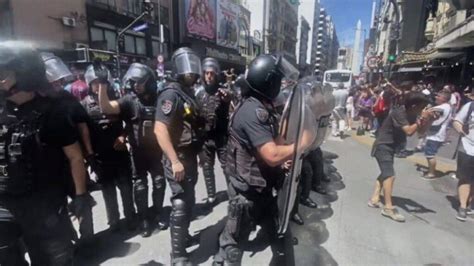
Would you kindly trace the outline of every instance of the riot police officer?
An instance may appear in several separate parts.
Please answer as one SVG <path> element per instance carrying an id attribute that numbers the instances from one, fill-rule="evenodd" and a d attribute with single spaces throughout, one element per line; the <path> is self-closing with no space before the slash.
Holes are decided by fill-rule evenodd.
<path id="1" fill-rule="evenodd" d="M 188 231 L 195 199 L 195 186 L 198 174 L 197 155 L 201 147 L 200 133 L 203 125 L 198 106 L 195 100 L 193 88 L 201 73 L 201 63 L 199 58 L 190 48 L 180 48 L 173 54 L 172 59 L 177 77 L 177 82 L 172 82 L 166 85 L 165 89 L 161 92 L 157 102 L 155 133 L 164 154 L 163 163 L 165 170 L 165 175 L 172 191 L 172 210 L 170 220 L 171 242 L 172 251 L 171 260 L 172 265 L 187 265 L 188 261 L 186 246 L 190 236 Z"/>
<path id="2" fill-rule="evenodd" d="M 282 264 L 284 260 L 284 238 L 278 238 L 276 227 L 277 203 L 272 191 L 284 176 L 282 165 L 293 157 L 295 149 L 294 144 L 284 145 L 278 133 L 278 125 L 277 114 L 272 102 L 279 94 L 282 78 L 289 73 L 288 64 L 285 59 L 279 56 L 267 55 L 261 55 L 250 63 L 246 77 L 248 89 L 242 91 L 243 98 L 232 117 L 229 124 L 229 140 L 227 148 L 228 152 L 226 171 L 229 177 L 229 192 L 230 198 L 228 210 L 228 219 L 224 229 L 219 238 L 220 249 L 215 258 L 215 264 L 240 265 L 242 256 L 241 242 L 247 240 L 251 231 L 256 224 L 260 224 L 269 235 L 270 241 L 274 255 L 273 262 Z"/>
<path id="3" fill-rule="evenodd" d="M 52 90 L 48 94 L 49 96 L 61 99 L 59 103 L 65 111 L 67 110 L 68 115 L 76 127 L 80 138 L 80 143 L 88 165 L 95 169 L 97 164 L 93 152 L 90 135 L 89 126 L 89 116 L 76 97 L 64 90 L 64 86 L 66 79 L 70 78 L 73 75 L 63 61 L 58 57 L 51 53 L 42 52 L 41 56 L 45 65 L 47 79 L 52 86 Z M 88 212 L 79 221 L 79 229 L 81 240 L 89 239 L 94 233 L 92 212 Z M 72 182 L 72 178 L 70 178 L 70 188 L 69 195 L 73 198 L 75 194 Z M 86 175 L 88 184 L 88 191 L 94 184 L 86 171 Z"/>
<path id="4" fill-rule="evenodd" d="M 196 92 L 196 99 L 205 120 L 205 136 L 203 142 L 203 148 L 199 155 L 200 163 L 202 167 L 208 196 L 207 202 L 211 204 L 215 201 L 216 189 L 214 168 L 216 153 L 220 162 L 224 169 L 226 156 L 227 130 L 229 111 L 229 107 L 231 98 L 230 91 L 220 87 L 219 80 L 220 67 L 218 62 L 213 58 L 205 58 L 202 63 L 203 76 L 202 79 L 203 85 L 198 88 Z"/>
<path id="5" fill-rule="evenodd" d="M 130 155 L 125 144 L 125 135 L 122 121 L 118 115 L 106 115 L 100 110 L 99 101 L 99 87 L 104 86 L 109 95 L 109 99 L 116 100 L 117 96 L 110 82 L 101 83 L 93 65 L 90 65 L 85 72 L 85 79 L 89 87 L 89 95 L 84 98 L 81 102 L 91 119 L 91 136 L 93 143 L 93 149 L 92 154 L 100 164 L 95 169 L 98 180 L 102 186 L 102 190 L 109 226 L 114 231 L 119 229 L 118 224 L 120 217 L 117 200 L 116 187 L 120 190 L 124 215 L 127 221 L 128 228 L 133 229 L 133 221 L 135 213 L 135 209 L 133 203 L 132 178 Z M 106 71 L 108 76 L 107 81 L 112 80 L 110 77 L 110 72 Z M 98 68 L 105 68 L 103 65 Z"/>
<path id="6" fill-rule="evenodd" d="M 110 100 L 104 87 L 102 85 L 99 90 L 99 98 L 100 106 L 103 112 L 110 115 L 119 114 L 123 118 L 126 123 L 126 130 L 130 143 L 132 156 L 133 184 L 134 194 L 143 237 L 149 237 L 153 230 L 148 216 L 148 179 L 147 174 L 151 174 L 153 189 L 152 195 L 154 210 L 154 215 L 158 222 L 158 228 L 163 231 L 167 226 L 163 221 L 162 210 L 166 184 L 163 173 L 163 166 L 158 162 L 162 156 L 162 152 L 159 146 L 154 133 L 154 121 L 157 96 L 156 78 L 153 72 L 148 66 L 138 63 L 133 63 L 129 68 L 123 79 L 123 85 L 132 92 L 118 100 Z"/>
<path id="7" fill-rule="evenodd" d="M 46 78 L 44 64 L 39 54 L 32 46 L 22 42 L 0 43 L 0 98 L 7 102 L 2 104 L 0 144 L 0 265 L 19 265 L 26 264 L 18 248 L 20 237 L 25 241 L 32 265 L 71 265 L 73 254 L 72 241 L 73 233 L 71 223 L 66 210 L 67 199 L 65 170 L 69 167 L 75 186 L 75 197 L 73 203 L 75 215 L 81 220 L 85 211 L 90 209 L 91 196 L 86 193 L 85 168 L 75 126 L 71 123 L 67 113 L 59 103 L 61 99 L 42 96 L 52 89 Z"/>

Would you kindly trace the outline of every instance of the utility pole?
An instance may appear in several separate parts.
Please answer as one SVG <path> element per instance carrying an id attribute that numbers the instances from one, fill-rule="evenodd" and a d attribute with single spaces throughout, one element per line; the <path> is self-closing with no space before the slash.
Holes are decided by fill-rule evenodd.
<path id="1" fill-rule="evenodd" d="M 149 14 L 153 9 L 153 7 L 151 3 L 151 0 L 143 0 L 144 10 L 141 15 L 140 15 L 135 19 L 128 25 L 123 29 L 118 31 L 117 33 L 116 44 L 116 62 L 117 74 L 117 78 L 121 77 L 120 56 L 119 42 L 121 37 L 123 36 L 125 32 L 129 30 L 134 24 Z"/>
<path id="2" fill-rule="evenodd" d="M 262 47 L 263 53 L 261 54 L 265 54 L 266 52 L 266 26 L 267 12 L 266 14 L 267 6 L 267 0 L 264 0 L 263 17 L 263 34 Z"/>

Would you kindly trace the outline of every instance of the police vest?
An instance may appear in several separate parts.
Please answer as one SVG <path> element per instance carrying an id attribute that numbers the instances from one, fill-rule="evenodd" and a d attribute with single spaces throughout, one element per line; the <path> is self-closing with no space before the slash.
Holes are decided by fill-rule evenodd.
<path id="1" fill-rule="evenodd" d="M 131 146 L 135 148 L 139 146 L 145 149 L 154 149 L 159 150 L 159 146 L 156 139 L 156 135 L 154 133 L 155 114 L 156 106 L 155 108 L 156 101 L 152 101 L 148 104 L 146 104 L 136 96 L 133 96 L 134 105 L 135 111 L 136 116 L 131 119 L 131 125 L 127 125 L 129 132 L 133 131 L 134 138 L 131 142 Z"/>
<path id="2" fill-rule="evenodd" d="M 163 91 L 170 89 L 174 91 L 180 98 L 184 104 L 184 111 L 182 115 L 183 125 L 183 130 L 177 144 L 177 148 L 191 148 L 195 150 L 199 150 L 201 148 L 204 136 L 205 119 L 202 115 L 200 108 L 196 101 L 190 96 L 185 93 L 182 89 L 180 83 L 173 82 L 168 84 L 168 85 Z"/>
<path id="3" fill-rule="evenodd" d="M 228 175 L 233 186 L 242 191 L 256 190 L 258 192 L 270 190 L 276 185 L 279 177 L 282 177 L 283 173 L 282 169 L 278 167 L 272 167 L 268 166 L 255 149 L 249 146 L 245 143 L 239 140 L 237 133 L 233 130 L 232 126 L 235 115 L 242 106 L 244 102 L 240 102 L 230 120 L 229 127 L 229 139 L 227 147 L 227 151 L 226 174 Z M 269 122 L 272 126 L 273 134 L 275 138 L 278 134 L 278 124 L 277 119 L 273 112 L 269 112 Z"/>
<path id="4" fill-rule="evenodd" d="M 46 187 L 54 183 L 64 185 L 65 179 L 64 175 L 66 168 L 66 159 L 62 151 L 61 147 L 53 147 L 42 142 L 40 138 L 41 129 L 44 119 L 44 114 L 36 111 L 33 111 L 21 118 L 4 113 L 0 115 L 0 196 L 19 196 L 28 194 L 42 187 Z"/>

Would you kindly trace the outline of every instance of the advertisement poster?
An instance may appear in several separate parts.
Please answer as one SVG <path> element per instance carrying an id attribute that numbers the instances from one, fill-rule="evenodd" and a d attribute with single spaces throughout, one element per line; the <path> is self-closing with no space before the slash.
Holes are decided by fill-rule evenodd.
<path id="1" fill-rule="evenodd" d="M 217 44 L 226 47 L 231 48 L 238 49 L 239 26 L 238 22 L 240 10 L 239 6 L 235 4 L 228 0 L 217 0 Z"/>
<path id="2" fill-rule="evenodd" d="M 216 40 L 216 0 L 184 0 L 185 8 L 185 23 L 186 27 L 187 35 L 191 37 L 208 40 Z"/>

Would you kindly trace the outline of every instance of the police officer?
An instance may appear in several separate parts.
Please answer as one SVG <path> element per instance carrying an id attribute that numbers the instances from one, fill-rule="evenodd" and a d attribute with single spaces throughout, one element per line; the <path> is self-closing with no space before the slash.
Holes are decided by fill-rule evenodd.
<path id="1" fill-rule="evenodd" d="M 272 191 L 284 176 L 282 165 L 293 157 L 294 149 L 294 144 L 283 145 L 278 130 L 277 114 L 272 103 L 279 93 L 282 79 L 286 74 L 290 74 L 285 66 L 289 65 L 285 59 L 271 55 L 261 55 L 250 63 L 246 77 L 249 89 L 242 91 L 243 99 L 232 116 L 229 126 L 228 159 L 227 157 L 226 171 L 229 177 L 229 192 L 230 198 L 228 210 L 228 219 L 224 229 L 219 238 L 220 248 L 219 252 L 215 257 L 215 264 L 240 265 L 242 256 L 241 243 L 245 241 L 256 224 L 260 224 L 269 235 L 270 241 L 274 255 L 274 263 L 284 263 L 284 238 L 277 238 L 276 231 L 277 202 Z"/>
<path id="2" fill-rule="evenodd" d="M 155 133 L 164 154 L 163 163 L 165 170 L 165 175 L 172 191 L 171 201 L 172 209 L 170 220 L 171 242 L 172 251 L 171 260 L 172 265 L 185 265 L 189 263 L 186 245 L 190 237 L 188 230 L 195 201 L 195 185 L 197 181 L 198 171 L 197 156 L 201 146 L 200 134 L 204 123 L 200 115 L 198 106 L 195 100 L 193 88 L 201 73 L 201 63 L 199 58 L 190 48 L 180 48 L 173 54 L 172 59 L 177 77 L 177 82 L 173 82 L 166 85 L 165 89 L 161 92 L 157 102 Z"/>
<path id="3" fill-rule="evenodd" d="M 105 204 L 109 227 L 114 231 L 119 229 L 120 214 L 118 208 L 116 189 L 117 186 L 120 191 L 124 213 L 129 229 L 133 229 L 133 221 L 135 213 L 135 209 L 133 203 L 132 177 L 130 155 L 125 144 L 125 136 L 122 121 L 118 115 L 106 115 L 100 110 L 99 101 L 99 86 L 105 86 L 110 99 L 116 100 L 117 98 L 110 82 L 101 83 L 93 65 L 90 65 L 85 72 L 85 79 L 89 87 L 89 95 L 84 98 L 81 102 L 91 119 L 91 137 L 93 141 L 93 155 L 100 164 L 95 170 L 102 187 L 102 191 Z M 109 71 L 107 80 L 111 80 Z M 103 65 L 99 68 L 106 68 Z"/>
<path id="4" fill-rule="evenodd" d="M 220 87 L 219 80 L 220 67 L 218 62 L 213 58 L 205 58 L 202 63 L 203 76 L 202 79 L 203 85 L 198 88 L 196 92 L 196 99 L 205 120 L 205 137 L 203 141 L 203 148 L 199 155 L 200 163 L 202 167 L 208 196 L 207 202 L 211 204 L 215 201 L 216 189 L 214 168 L 216 153 L 220 162 L 224 169 L 226 156 L 227 130 L 229 112 L 229 108 L 231 96 L 229 91 Z"/>
<path id="5" fill-rule="evenodd" d="M 93 154 L 89 128 L 89 116 L 76 97 L 64 90 L 64 86 L 66 79 L 70 78 L 72 74 L 68 68 L 60 58 L 51 53 L 42 52 L 41 56 L 45 65 L 47 79 L 53 88 L 47 95 L 60 99 L 59 103 L 67 113 L 73 123 L 76 127 L 80 138 L 80 142 L 87 164 L 95 170 L 97 163 Z M 79 221 L 79 229 L 81 240 L 89 239 L 94 233 L 92 212 L 88 212 Z M 88 184 L 88 190 L 92 189 L 94 184 L 86 171 L 86 175 Z M 69 195 L 73 198 L 75 194 L 71 177 L 70 179 L 70 188 Z"/>
<path id="6" fill-rule="evenodd" d="M 99 90 L 99 98 L 100 106 L 103 112 L 110 115 L 120 115 L 126 123 L 126 130 L 130 143 L 132 156 L 133 180 L 133 186 L 136 205 L 143 237 L 148 237 L 152 234 L 153 229 L 148 216 L 148 173 L 151 175 L 153 188 L 152 197 L 154 209 L 154 215 L 158 222 L 158 228 L 163 231 L 167 226 L 163 221 L 162 210 L 166 183 L 163 173 L 163 166 L 158 162 L 162 156 L 162 152 L 159 146 L 154 133 L 154 125 L 155 109 L 157 97 L 157 85 L 155 76 L 153 72 L 148 66 L 138 63 L 133 63 L 129 68 L 123 79 L 123 85 L 132 92 L 118 100 L 110 100 L 104 86 L 101 86 Z"/>
<path id="7" fill-rule="evenodd" d="M 73 254 L 72 238 L 74 233 L 66 209 L 67 200 L 65 170 L 69 167 L 75 186 L 75 197 L 73 203 L 75 215 L 81 220 L 85 210 L 90 210 L 91 197 L 86 192 L 85 168 L 76 129 L 59 103 L 60 99 L 42 96 L 52 89 L 46 78 L 44 64 L 39 54 L 32 46 L 22 42 L 0 43 L 0 98 L 4 100 L 0 122 L 2 129 L 0 135 L 0 265 L 26 265 L 18 248 L 20 237 L 24 240 L 33 265 L 71 265 Z"/>

